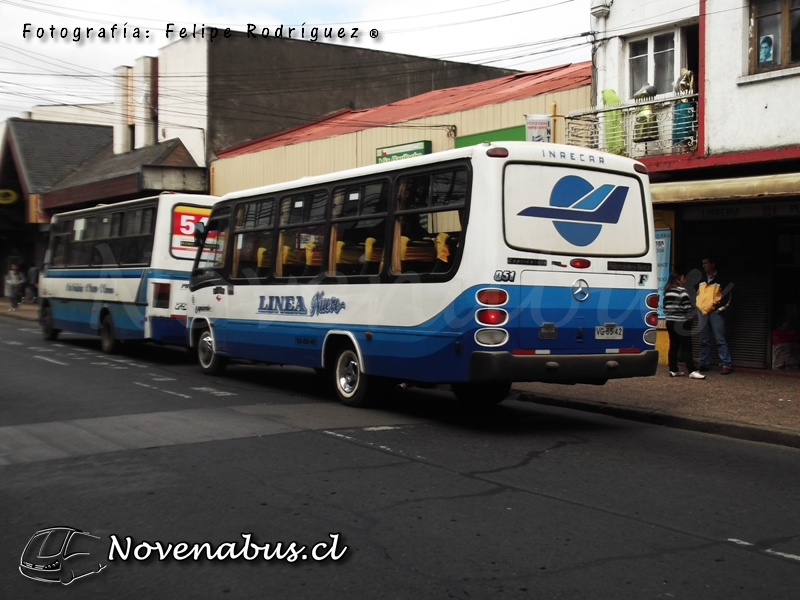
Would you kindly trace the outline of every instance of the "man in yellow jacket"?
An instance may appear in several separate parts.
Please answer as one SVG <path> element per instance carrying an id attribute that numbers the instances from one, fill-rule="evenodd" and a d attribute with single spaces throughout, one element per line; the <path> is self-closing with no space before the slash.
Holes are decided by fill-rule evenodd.
<path id="1" fill-rule="evenodd" d="M 732 364 L 725 333 L 725 324 L 723 313 L 729 308 L 732 296 L 731 292 L 733 285 L 718 272 L 716 266 L 716 260 L 712 255 L 702 259 L 702 265 L 706 276 L 701 281 L 697 289 L 696 305 L 698 310 L 698 325 L 700 332 L 699 371 L 708 371 L 710 359 L 710 329 L 714 336 L 721 365 L 721 374 L 726 375 L 732 373 Z"/>

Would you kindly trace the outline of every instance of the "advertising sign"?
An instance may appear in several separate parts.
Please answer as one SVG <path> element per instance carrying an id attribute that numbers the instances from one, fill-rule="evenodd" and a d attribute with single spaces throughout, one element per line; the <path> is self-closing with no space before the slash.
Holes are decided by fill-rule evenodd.
<path id="1" fill-rule="evenodd" d="M 526 141 L 535 142 L 552 142 L 552 116 L 545 114 L 526 114 Z"/>
<path id="2" fill-rule="evenodd" d="M 210 214 L 212 208 L 184 205 L 176 205 L 173 210 L 171 251 L 173 256 L 177 258 L 192 259 L 195 257 L 196 251 L 194 236 L 196 224 L 201 221 L 206 223 Z"/>
<path id="3" fill-rule="evenodd" d="M 663 303 L 664 288 L 669 277 L 670 263 L 671 229 L 667 228 L 664 228 L 655 230 L 656 244 L 657 276 L 659 299 L 658 317 L 662 319 L 666 317 L 662 307 Z"/>

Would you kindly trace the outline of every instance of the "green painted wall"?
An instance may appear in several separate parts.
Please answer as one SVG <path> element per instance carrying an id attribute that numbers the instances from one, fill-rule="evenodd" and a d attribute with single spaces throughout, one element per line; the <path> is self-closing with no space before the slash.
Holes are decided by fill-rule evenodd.
<path id="1" fill-rule="evenodd" d="M 455 148 L 461 148 L 478 144 L 483 142 L 510 141 L 525 141 L 526 131 L 524 123 L 523 125 L 512 127 L 465 136 L 460 136 L 455 139 Z"/>

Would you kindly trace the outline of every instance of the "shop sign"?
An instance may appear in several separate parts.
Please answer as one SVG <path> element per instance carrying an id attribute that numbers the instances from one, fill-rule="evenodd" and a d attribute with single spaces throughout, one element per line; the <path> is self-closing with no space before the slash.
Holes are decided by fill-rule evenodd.
<path id="1" fill-rule="evenodd" d="M 18 195 L 16 191 L 8 189 L 0 189 L 0 205 L 8 205 L 12 204 L 17 201 Z"/>
<path id="2" fill-rule="evenodd" d="M 432 150 L 432 144 L 430 140 L 424 140 L 401 145 L 380 148 L 376 149 L 376 163 L 378 164 L 431 154 Z"/>

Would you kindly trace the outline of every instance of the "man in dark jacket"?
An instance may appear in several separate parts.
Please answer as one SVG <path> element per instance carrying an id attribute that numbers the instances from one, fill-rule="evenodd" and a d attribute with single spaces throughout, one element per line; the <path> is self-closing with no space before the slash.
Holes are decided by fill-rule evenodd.
<path id="1" fill-rule="evenodd" d="M 712 255 L 702 259 L 702 264 L 705 275 L 698 286 L 696 302 L 698 313 L 698 325 L 700 332 L 699 371 L 708 371 L 710 359 L 710 332 L 713 332 L 721 365 L 721 374 L 726 375 L 732 373 L 732 364 L 725 333 L 725 324 L 723 313 L 729 308 L 732 296 L 731 292 L 733 284 L 728 281 L 717 271 L 716 260 Z"/>

